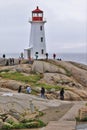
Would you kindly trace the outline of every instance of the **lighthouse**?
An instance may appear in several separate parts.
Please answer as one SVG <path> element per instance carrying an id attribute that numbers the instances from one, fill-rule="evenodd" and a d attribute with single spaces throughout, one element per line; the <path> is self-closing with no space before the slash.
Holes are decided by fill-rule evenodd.
<path id="1" fill-rule="evenodd" d="M 45 58 L 46 50 L 45 36 L 45 32 L 44 25 L 46 22 L 44 19 L 43 15 L 44 15 L 43 11 L 37 6 L 35 10 L 32 11 L 32 18 L 29 22 L 31 25 L 31 30 L 30 34 L 29 47 L 27 50 L 27 55 L 28 59 L 29 57 L 34 59 L 38 58 L 39 59 L 44 59 Z"/>

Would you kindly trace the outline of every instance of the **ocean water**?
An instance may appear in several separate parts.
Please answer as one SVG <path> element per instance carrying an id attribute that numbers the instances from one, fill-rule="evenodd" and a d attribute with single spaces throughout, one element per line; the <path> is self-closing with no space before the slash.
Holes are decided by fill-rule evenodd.
<path id="1" fill-rule="evenodd" d="M 87 53 L 59 53 L 58 55 L 57 53 L 57 58 L 60 59 L 64 60 L 65 61 L 72 61 L 85 64 L 87 65 Z"/>
<path id="2" fill-rule="evenodd" d="M 60 59 L 66 61 L 72 61 L 85 64 L 87 65 L 87 53 L 56 53 L 56 59 Z M 6 58 L 19 58 L 20 57 L 20 53 L 6 53 L 5 56 L 6 54 Z M 53 54 L 49 53 L 49 58 L 52 59 L 53 58 Z M 0 56 L 1 58 L 3 54 L 0 54 Z"/>

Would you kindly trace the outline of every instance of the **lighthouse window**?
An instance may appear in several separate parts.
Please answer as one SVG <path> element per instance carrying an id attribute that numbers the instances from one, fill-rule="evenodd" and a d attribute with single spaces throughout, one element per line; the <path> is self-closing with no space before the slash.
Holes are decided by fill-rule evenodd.
<path id="1" fill-rule="evenodd" d="M 42 48 L 41 53 L 42 54 L 44 54 L 44 50 Z"/>
<path id="2" fill-rule="evenodd" d="M 43 42 L 43 37 L 41 37 L 41 42 Z"/>
<path id="3" fill-rule="evenodd" d="M 33 13 L 33 17 L 36 17 L 37 15 L 37 13 Z"/>
<path id="4" fill-rule="evenodd" d="M 38 16 L 41 17 L 42 17 L 42 13 L 39 13 Z"/>
<path id="5" fill-rule="evenodd" d="M 42 31 L 42 26 L 40 26 L 40 30 Z"/>

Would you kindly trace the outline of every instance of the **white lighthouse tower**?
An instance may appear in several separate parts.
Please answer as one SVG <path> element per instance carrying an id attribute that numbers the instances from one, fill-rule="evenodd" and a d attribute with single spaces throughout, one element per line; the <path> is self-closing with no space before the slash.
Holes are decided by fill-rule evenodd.
<path id="1" fill-rule="evenodd" d="M 45 57 L 46 51 L 45 36 L 44 25 L 46 22 L 43 18 L 43 11 L 39 9 L 38 5 L 36 9 L 32 11 L 32 20 L 28 22 L 32 23 L 31 24 L 30 40 L 29 43 L 29 49 L 27 49 L 27 54 L 28 58 L 33 58 L 34 60 L 37 56 L 38 59 L 44 59 Z"/>

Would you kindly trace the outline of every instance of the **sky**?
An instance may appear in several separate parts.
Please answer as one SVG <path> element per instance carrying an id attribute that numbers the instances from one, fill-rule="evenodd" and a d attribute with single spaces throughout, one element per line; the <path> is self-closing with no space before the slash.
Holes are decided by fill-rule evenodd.
<path id="1" fill-rule="evenodd" d="M 44 18 L 45 18 L 47 22 L 44 26 L 45 26 L 45 32 L 46 44 L 47 52 L 50 53 L 55 53 L 53 52 L 59 53 L 63 52 L 64 53 L 85 53 L 87 50 L 87 4 L 86 0 L 39 0 L 0 0 L 0 53 L 19 53 L 24 52 L 24 49 L 29 47 L 29 43 L 30 35 L 31 24 L 28 22 L 31 17 L 31 11 L 35 9 L 38 5 L 40 9 L 44 11 Z"/>

